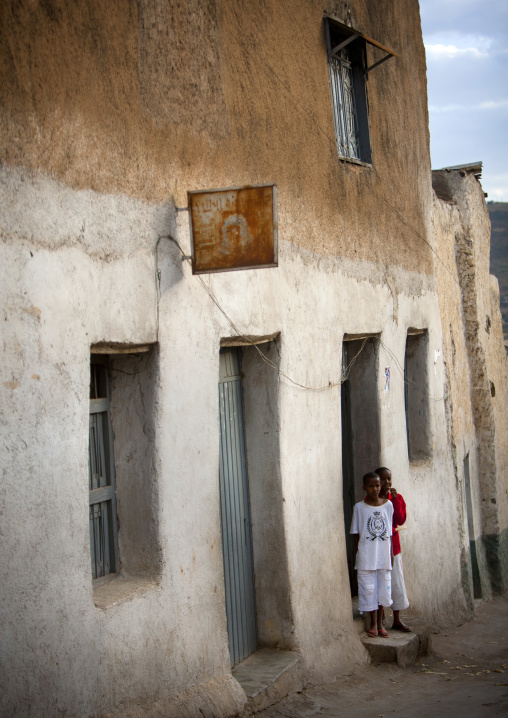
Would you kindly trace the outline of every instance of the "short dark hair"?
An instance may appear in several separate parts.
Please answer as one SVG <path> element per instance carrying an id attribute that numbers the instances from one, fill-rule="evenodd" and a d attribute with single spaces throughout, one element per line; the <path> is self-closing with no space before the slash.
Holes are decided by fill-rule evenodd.
<path id="1" fill-rule="evenodd" d="M 378 479 L 380 478 L 377 473 L 371 472 L 367 472 L 363 477 L 363 486 L 365 486 L 368 480 L 371 479 Z"/>
<path id="2" fill-rule="evenodd" d="M 375 470 L 375 473 L 379 475 L 380 472 L 387 471 L 391 474 L 391 470 L 389 468 L 385 467 L 380 467 Z"/>

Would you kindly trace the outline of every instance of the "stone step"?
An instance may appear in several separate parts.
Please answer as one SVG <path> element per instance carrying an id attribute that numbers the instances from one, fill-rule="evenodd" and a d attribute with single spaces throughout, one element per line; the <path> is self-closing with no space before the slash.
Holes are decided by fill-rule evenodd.
<path id="1" fill-rule="evenodd" d="M 385 628 L 389 634 L 389 638 L 371 638 L 367 636 L 366 631 L 370 624 L 370 614 L 361 615 L 358 610 L 358 597 L 352 599 L 353 621 L 362 642 L 369 652 L 372 661 L 376 663 L 387 662 L 395 662 L 402 667 L 408 666 L 415 662 L 417 658 L 427 654 L 430 649 L 431 642 L 430 629 L 424 620 L 416 616 L 403 616 L 402 619 L 412 630 L 411 634 Z M 388 609 L 386 623 L 391 626 L 392 616 L 391 611 Z"/>
<path id="2" fill-rule="evenodd" d="M 387 628 L 388 638 L 370 638 L 364 630 L 360 634 L 362 643 L 367 649 L 373 662 L 377 663 L 386 662 L 396 662 L 399 666 L 404 667 L 411 665 L 419 658 L 427 654 L 431 648 L 431 630 L 424 620 L 415 616 L 404 617 L 404 622 L 412 628 L 411 633 L 407 633 Z"/>
<path id="3" fill-rule="evenodd" d="M 244 690 L 248 700 L 246 707 L 248 713 L 254 713 L 269 707 L 288 695 L 302 690 L 303 686 L 299 654 L 295 652 L 263 648 L 258 650 L 232 669 L 232 674 Z"/>
<path id="4" fill-rule="evenodd" d="M 415 662 L 419 654 L 419 636 L 415 633 L 405 633 L 397 631 L 390 631 L 388 628 L 389 638 L 383 638 L 378 637 L 372 638 L 365 633 L 361 635 L 361 641 L 368 651 L 373 662 L 375 663 L 392 662 L 396 663 L 401 667 L 407 667 Z"/>

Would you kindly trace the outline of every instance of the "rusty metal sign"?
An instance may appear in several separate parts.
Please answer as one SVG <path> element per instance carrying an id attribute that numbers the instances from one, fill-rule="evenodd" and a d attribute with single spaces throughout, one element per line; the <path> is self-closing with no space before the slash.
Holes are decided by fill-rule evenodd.
<path id="1" fill-rule="evenodd" d="M 263 185 L 202 191 L 188 192 L 188 202 L 191 232 L 192 260 L 192 269 L 195 274 L 267 267 L 274 267 L 278 266 L 277 241 L 276 185 Z"/>

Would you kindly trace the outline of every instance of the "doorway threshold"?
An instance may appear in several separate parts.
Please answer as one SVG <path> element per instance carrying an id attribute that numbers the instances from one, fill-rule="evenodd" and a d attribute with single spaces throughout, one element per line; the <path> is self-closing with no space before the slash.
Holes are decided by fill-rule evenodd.
<path id="1" fill-rule="evenodd" d="M 431 649 L 431 629 L 422 618 L 412 615 L 404 616 L 404 621 L 410 628 L 412 632 L 406 633 L 397 631 L 390 628 L 392 621 L 391 610 L 387 611 L 385 623 L 385 627 L 388 633 L 388 638 L 373 638 L 367 636 L 366 631 L 370 624 L 370 613 L 361 614 L 358 609 L 358 597 L 352 597 L 352 612 L 353 622 L 362 643 L 367 650 L 373 663 L 393 662 L 404 668 L 413 664 L 418 658 L 426 655 Z"/>
<path id="2" fill-rule="evenodd" d="M 265 648 L 260 648 L 232 669 L 232 674 L 241 686 L 248 699 L 248 708 L 254 711 L 262 710 L 272 705 L 291 693 L 302 690 L 301 660 L 297 652 Z"/>

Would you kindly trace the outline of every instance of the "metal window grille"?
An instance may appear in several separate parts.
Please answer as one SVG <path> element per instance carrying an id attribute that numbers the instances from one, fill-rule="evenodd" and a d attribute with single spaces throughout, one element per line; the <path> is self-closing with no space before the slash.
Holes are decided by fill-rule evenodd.
<path id="1" fill-rule="evenodd" d="M 91 364 L 89 437 L 89 521 L 91 568 L 92 578 L 96 579 L 116 571 L 116 512 L 112 431 L 110 423 L 110 409 L 107 388 L 107 373 L 105 364 Z"/>
<path id="2" fill-rule="evenodd" d="M 340 51 L 339 55 L 330 57 L 330 71 L 335 131 L 338 152 L 340 156 L 361 160 L 361 155 L 359 133 L 355 102 L 353 70 L 346 47 Z"/>

